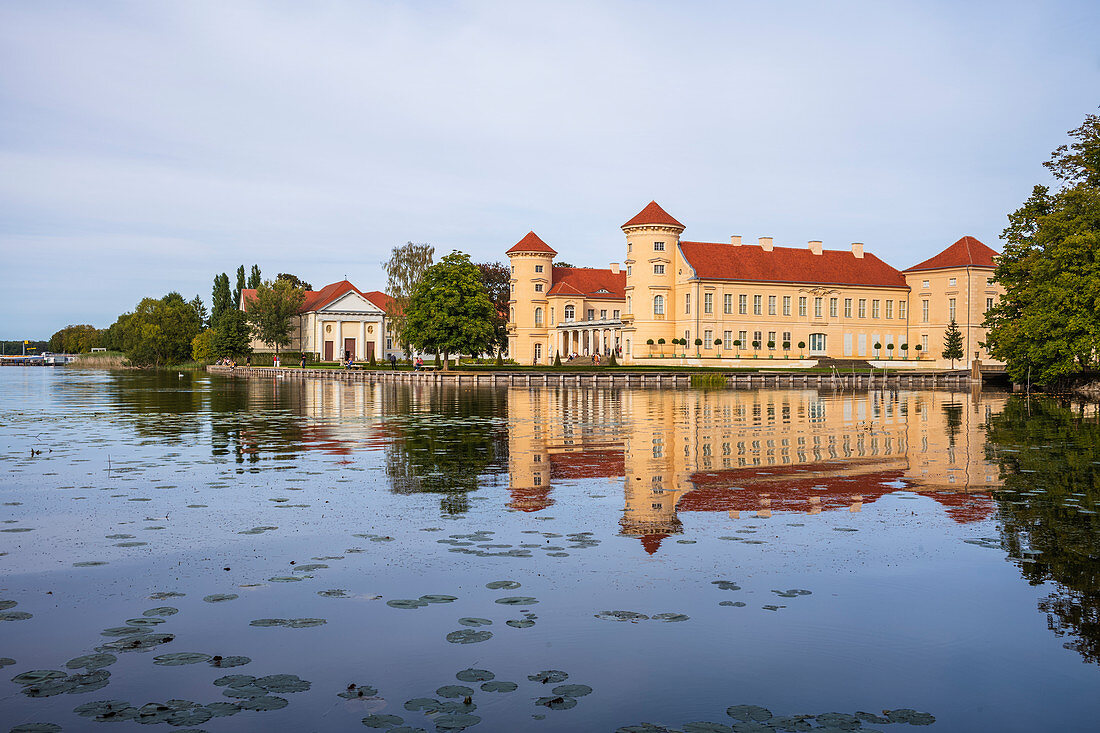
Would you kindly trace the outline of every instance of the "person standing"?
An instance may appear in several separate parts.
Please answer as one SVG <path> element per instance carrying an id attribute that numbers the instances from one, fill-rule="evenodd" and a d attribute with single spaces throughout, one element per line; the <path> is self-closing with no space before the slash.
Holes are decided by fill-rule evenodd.
<path id="1" fill-rule="evenodd" d="M 397 358 L 395 354 L 391 353 L 389 357 L 390 362 L 392 371 L 396 371 L 397 367 Z"/>

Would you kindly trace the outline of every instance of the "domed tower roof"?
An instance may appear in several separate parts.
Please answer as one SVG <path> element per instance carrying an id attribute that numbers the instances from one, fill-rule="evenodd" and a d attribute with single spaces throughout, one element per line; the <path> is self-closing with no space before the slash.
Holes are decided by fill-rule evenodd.
<path id="1" fill-rule="evenodd" d="M 661 208 L 655 201 L 652 201 L 641 210 L 641 211 L 622 226 L 623 229 L 636 226 L 655 225 L 674 227 L 682 230 L 686 227 Z"/>
<path id="2" fill-rule="evenodd" d="M 555 251 L 532 231 L 525 236 L 519 242 L 506 251 L 506 254 L 525 253 L 545 253 L 553 255 L 558 253 Z"/>

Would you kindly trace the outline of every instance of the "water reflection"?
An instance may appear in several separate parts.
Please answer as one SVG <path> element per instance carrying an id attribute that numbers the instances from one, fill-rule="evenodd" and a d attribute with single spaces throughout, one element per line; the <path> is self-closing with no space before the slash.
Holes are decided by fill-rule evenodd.
<path id="1" fill-rule="evenodd" d="M 1096 512 L 1100 501 L 1100 428 L 1097 405 L 1075 406 L 1048 401 L 1014 398 L 989 422 L 987 455 L 1000 466 L 1004 489 L 996 493 L 1003 546 L 1030 584 L 1037 585 L 1053 581 L 1052 591 L 1039 602 L 1039 609 L 1047 614 L 1048 627 L 1059 637 L 1069 637 L 1064 646 L 1077 652 L 1086 660 L 1100 664 L 1100 515 Z"/>

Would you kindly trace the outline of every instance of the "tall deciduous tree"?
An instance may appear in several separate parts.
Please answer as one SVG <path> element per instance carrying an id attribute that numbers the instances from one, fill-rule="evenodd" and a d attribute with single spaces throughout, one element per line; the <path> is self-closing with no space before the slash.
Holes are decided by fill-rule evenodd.
<path id="1" fill-rule="evenodd" d="M 482 282 L 478 269 L 470 260 L 468 255 L 455 251 L 427 270 L 421 280 L 414 288 L 404 313 L 404 329 L 401 333 L 402 339 L 419 349 L 443 354 L 445 370 L 448 356 L 453 353 L 480 353 L 487 350 L 493 337 L 495 310 Z"/>
<path id="2" fill-rule="evenodd" d="M 489 346 L 495 352 L 499 355 L 507 346 L 508 342 L 507 327 L 508 305 L 511 295 L 511 275 L 509 266 L 499 262 L 476 263 L 481 280 L 496 311 L 493 324 L 494 328 L 494 334 Z"/>
<path id="3" fill-rule="evenodd" d="M 251 353 L 252 331 L 246 314 L 236 309 L 230 309 L 223 314 L 220 320 L 215 323 L 215 331 L 213 339 L 213 346 L 216 357 L 242 357 Z"/>
<path id="4" fill-rule="evenodd" d="M 313 287 L 311 284 L 290 273 L 280 273 L 276 276 L 276 280 L 284 280 L 288 282 L 293 286 L 301 289 L 304 291 L 312 291 Z"/>
<path id="5" fill-rule="evenodd" d="M 248 289 L 256 289 L 263 283 L 260 267 L 256 264 L 254 264 L 248 277 L 247 282 Z"/>
<path id="6" fill-rule="evenodd" d="M 212 291 L 212 303 L 210 319 L 211 323 L 216 327 L 216 325 L 226 311 L 235 307 L 232 301 L 232 294 L 230 288 L 230 282 L 227 274 L 223 273 L 215 276 Z"/>
<path id="7" fill-rule="evenodd" d="M 179 293 L 173 292 L 160 299 L 146 298 L 141 301 L 132 313 L 123 314 L 109 331 L 132 363 L 139 366 L 159 366 L 187 361 L 191 355 L 191 342 L 202 330 L 201 316 L 191 304 L 186 302 Z"/>
<path id="8" fill-rule="evenodd" d="M 953 370 L 955 360 L 963 359 L 963 339 L 962 334 L 954 320 L 952 320 L 945 331 L 944 338 L 944 349 L 942 353 L 943 358 L 951 360 L 951 367 Z M 877 350 L 880 344 L 875 344 Z"/>
<path id="9" fill-rule="evenodd" d="M 1034 382 L 1046 385 L 1071 374 L 1100 367 L 1100 153 L 1100 116 L 1089 115 L 1082 126 L 1068 133 L 1073 141 L 1056 149 L 1046 166 L 1062 184 L 1053 194 L 1046 186 L 1036 186 L 1027 201 L 1009 217 L 1009 225 L 1001 236 L 1007 241 L 1003 254 L 998 258 L 993 280 L 1005 287 L 1005 294 L 986 315 L 987 348 L 994 357 L 1005 362 L 1010 376 L 1020 383 L 1029 377 Z"/>
<path id="10" fill-rule="evenodd" d="M 265 282 L 258 284 L 254 298 L 247 304 L 246 313 L 258 339 L 263 342 L 274 347 L 277 355 L 281 347 L 289 345 L 293 324 L 293 320 L 304 302 L 305 292 L 285 281 Z"/>
<path id="11" fill-rule="evenodd" d="M 70 325 L 61 329 L 52 335 L 48 345 L 48 350 L 55 353 L 87 353 L 94 347 L 99 347 L 103 337 L 103 332 L 88 324 Z"/>
<path id="12" fill-rule="evenodd" d="M 246 273 L 244 265 L 240 265 L 236 272 L 236 285 L 233 294 L 233 306 L 239 309 L 241 306 L 241 293 L 247 286 Z"/>
<path id="13" fill-rule="evenodd" d="M 387 274 L 386 293 L 394 299 L 387 316 L 392 331 L 400 335 L 405 331 L 405 319 L 404 314 L 413 290 L 434 261 L 434 246 L 426 243 L 414 243 L 410 241 L 403 245 L 394 247 L 391 253 L 391 257 L 383 266 Z M 409 342 L 402 338 L 402 345 L 407 354 Z"/>

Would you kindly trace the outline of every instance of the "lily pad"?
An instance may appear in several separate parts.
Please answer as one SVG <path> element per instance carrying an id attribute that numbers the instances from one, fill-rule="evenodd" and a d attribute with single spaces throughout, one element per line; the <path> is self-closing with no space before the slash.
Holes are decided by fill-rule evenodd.
<path id="1" fill-rule="evenodd" d="M 212 657 L 208 654 L 188 652 L 179 652 L 155 656 L 152 663 L 162 666 L 179 666 L 209 661 Z"/>
<path id="2" fill-rule="evenodd" d="M 294 568 L 293 572 L 301 572 L 305 573 L 314 571 L 316 570 L 329 568 L 329 565 L 322 563 L 307 563 Z"/>
<path id="3" fill-rule="evenodd" d="M 492 620 L 476 617 L 466 617 L 458 619 L 458 623 L 467 626 L 474 627 L 487 626 L 492 624 Z"/>
<path id="4" fill-rule="evenodd" d="M 305 578 L 301 576 L 276 576 L 274 577 L 268 578 L 268 582 L 277 582 L 281 583 L 298 582 L 304 580 Z"/>
<path id="5" fill-rule="evenodd" d="M 352 684 L 345 690 L 337 695 L 346 699 L 355 699 L 367 697 L 372 697 L 378 694 L 377 688 L 369 685 L 360 685 Z"/>
<path id="6" fill-rule="evenodd" d="M 742 589 L 735 582 L 723 580 L 719 580 L 715 581 L 712 581 L 712 584 L 716 586 L 722 590 L 729 590 L 734 591 Z"/>
<path id="7" fill-rule="evenodd" d="M 286 626 L 288 622 L 286 619 L 270 618 L 264 618 L 260 619 L 257 619 L 250 621 L 249 625 L 255 627 L 267 627 Z"/>
<path id="8" fill-rule="evenodd" d="M 252 661 L 250 657 L 239 655 L 231 655 L 227 656 L 215 655 L 209 661 L 209 666 L 217 668 L 231 668 L 248 664 Z"/>
<path id="9" fill-rule="evenodd" d="M 734 733 L 734 728 L 722 724 L 705 721 L 690 722 L 683 725 L 682 728 L 683 733 Z"/>
<path id="10" fill-rule="evenodd" d="M 187 594 L 173 591 L 167 591 L 163 592 L 156 592 L 150 595 L 148 599 L 155 600 L 166 600 L 172 598 L 183 597 Z"/>
<path id="11" fill-rule="evenodd" d="M 51 723 L 22 723 L 10 729 L 10 733 L 60 733 L 62 730 L 61 726 Z"/>
<path id="12" fill-rule="evenodd" d="M 514 682 L 506 681 L 493 680 L 484 683 L 480 686 L 482 690 L 488 692 L 508 693 L 513 692 L 518 689 L 518 685 Z"/>
<path id="13" fill-rule="evenodd" d="M 472 668 L 467 668 L 456 673 L 456 678 L 461 681 L 468 682 L 475 682 L 490 681 L 495 679 L 495 674 L 488 670 Z"/>
<path id="14" fill-rule="evenodd" d="M 241 711 L 240 704 L 221 701 L 205 704 L 205 709 L 214 717 L 225 717 L 233 715 Z"/>
<path id="15" fill-rule="evenodd" d="M 511 596 L 496 599 L 495 602 L 499 604 L 508 605 L 530 605 L 537 604 L 538 600 L 534 597 L 520 596 Z"/>
<path id="16" fill-rule="evenodd" d="M 516 589 L 522 587 L 519 582 L 508 580 L 500 580 L 487 583 L 485 587 L 492 590 L 505 589 Z"/>
<path id="17" fill-rule="evenodd" d="M 529 681 L 538 682 L 545 684 L 555 684 L 563 682 L 567 680 L 569 676 L 566 672 L 559 670 L 544 670 L 528 676 Z"/>
<path id="18" fill-rule="evenodd" d="M 465 713 L 450 713 L 435 717 L 434 722 L 437 730 L 442 731 L 460 731 L 472 726 L 476 725 L 481 722 L 481 717 Z"/>
<path id="19" fill-rule="evenodd" d="M 361 721 L 363 725 L 373 728 L 391 728 L 403 724 L 403 719 L 399 716 L 383 714 L 374 714 L 364 717 Z"/>
<path id="20" fill-rule="evenodd" d="M 170 642 L 175 638 L 173 634 L 149 633 L 143 633 L 141 634 L 119 639 L 104 645 L 104 647 L 112 650 L 129 651 L 141 651 L 153 648 L 159 645 Z"/>
<path id="21" fill-rule="evenodd" d="M 568 697 L 582 697 L 592 693 L 593 689 L 589 686 L 581 684 L 563 684 L 552 689 L 553 694 Z"/>
<path id="22" fill-rule="evenodd" d="M 10 621 L 27 620 L 33 617 L 33 614 L 23 611 L 0 611 L 0 621 Z"/>
<path id="23" fill-rule="evenodd" d="M 650 617 L 641 613 L 630 611 L 603 611 L 595 615 L 595 617 L 604 620 L 627 621 L 647 620 Z"/>
<path id="24" fill-rule="evenodd" d="M 264 695 L 259 697 L 253 697 L 243 700 L 238 704 L 241 709 L 255 711 L 270 711 L 284 708 L 290 703 L 284 698 L 273 696 Z"/>
<path id="25" fill-rule="evenodd" d="M 690 619 L 690 617 L 681 613 L 661 613 L 651 616 L 651 619 L 668 623 L 685 621 Z"/>
<path id="26" fill-rule="evenodd" d="M 66 662 L 66 667 L 70 669 L 85 669 L 92 670 L 108 666 L 117 662 L 117 657 L 111 654 L 105 653 L 96 653 L 77 657 Z"/>
<path id="27" fill-rule="evenodd" d="M 738 720 L 746 722 L 762 722 L 771 719 L 774 715 L 767 709 L 759 706 L 751 705 L 735 705 L 727 708 L 727 715 Z"/>
<path id="28" fill-rule="evenodd" d="M 429 594 L 425 595 L 422 595 L 419 600 L 425 601 L 428 603 L 449 603 L 457 600 L 457 597 L 449 595 L 435 594 Z"/>
<path id="29" fill-rule="evenodd" d="M 109 564 L 105 561 L 80 561 L 72 564 L 73 567 L 95 567 L 104 565 Z"/>
<path id="30" fill-rule="evenodd" d="M 542 697 L 536 699 L 535 704 L 547 707 L 553 710 L 563 710 L 573 708 L 578 704 L 575 698 L 558 695 Z"/>
<path id="31" fill-rule="evenodd" d="M 16 664 L 16 660 L 8 657 L 0 657 L 0 668 Z"/>
<path id="32" fill-rule="evenodd" d="M 300 679 L 297 675 L 283 674 L 276 674 L 263 677 L 256 679 L 253 684 L 270 692 L 282 694 L 308 691 L 312 684 L 308 681 Z"/>
<path id="33" fill-rule="evenodd" d="M 493 636 L 492 632 L 485 630 L 464 629 L 455 631 L 446 634 L 446 640 L 451 643 L 464 644 L 477 643 L 486 641 Z"/>
<path id="34" fill-rule="evenodd" d="M 215 686 L 236 687 L 252 684 L 256 680 L 255 676 L 239 674 L 232 674 L 223 676 L 214 680 L 213 683 Z"/>
<path id="35" fill-rule="evenodd" d="M 405 609 L 413 609 L 423 607 L 428 605 L 428 601 L 420 599 L 391 599 L 386 602 L 387 605 L 394 608 Z"/>
<path id="36" fill-rule="evenodd" d="M 428 714 L 440 711 L 440 702 L 431 698 L 422 698 L 414 698 L 405 702 L 404 705 L 405 709 L 412 712 L 422 711 Z"/>
<path id="37" fill-rule="evenodd" d="M 774 593 L 780 597 L 787 598 L 793 598 L 806 595 L 811 595 L 812 591 L 801 589 L 791 589 L 783 591 L 773 589 L 771 592 Z"/>
<path id="38" fill-rule="evenodd" d="M 177 710 L 170 713 L 165 717 L 165 722 L 173 726 L 191 726 L 200 725 L 210 720 L 213 716 L 212 712 L 204 707 L 195 707 L 182 710 Z"/>
<path id="39" fill-rule="evenodd" d="M 474 695 L 474 690 L 468 687 L 461 685 L 447 685 L 441 687 L 436 690 L 436 694 L 445 698 L 464 698 Z"/>
<path id="40" fill-rule="evenodd" d="M 745 607 L 747 604 L 743 602 L 737 601 L 738 602 L 730 601 L 723 601 L 719 602 L 719 606 Z"/>
<path id="41" fill-rule="evenodd" d="M 203 597 L 203 601 L 210 603 L 214 603 L 230 601 L 234 600 L 238 598 L 238 594 L 230 593 L 220 593 L 208 595 Z"/>
<path id="42" fill-rule="evenodd" d="M 142 615 L 146 617 L 166 617 L 177 614 L 179 610 L 173 607 L 163 606 L 144 611 Z"/>
<path id="43" fill-rule="evenodd" d="M 303 628 L 310 628 L 325 625 L 327 620 L 319 618 L 301 618 L 297 619 L 292 619 L 288 620 L 285 626 L 296 629 Z"/>
<path id="44" fill-rule="evenodd" d="M 931 714 L 910 709 L 883 710 L 890 723 L 904 723 L 921 726 L 934 724 L 936 718 Z"/>
<path id="45" fill-rule="evenodd" d="M 53 680 L 66 678 L 68 676 L 65 672 L 58 670 L 32 670 L 18 674 L 10 680 L 20 685 L 38 684 Z"/>
<path id="46" fill-rule="evenodd" d="M 317 595 L 329 598 L 349 598 L 347 591 L 342 589 L 330 589 L 328 590 L 317 591 Z"/>
<path id="47" fill-rule="evenodd" d="M 534 626 L 535 622 L 529 619 L 511 619 L 506 621 L 506 625 L 515 628 L 528 628 Z"/>

